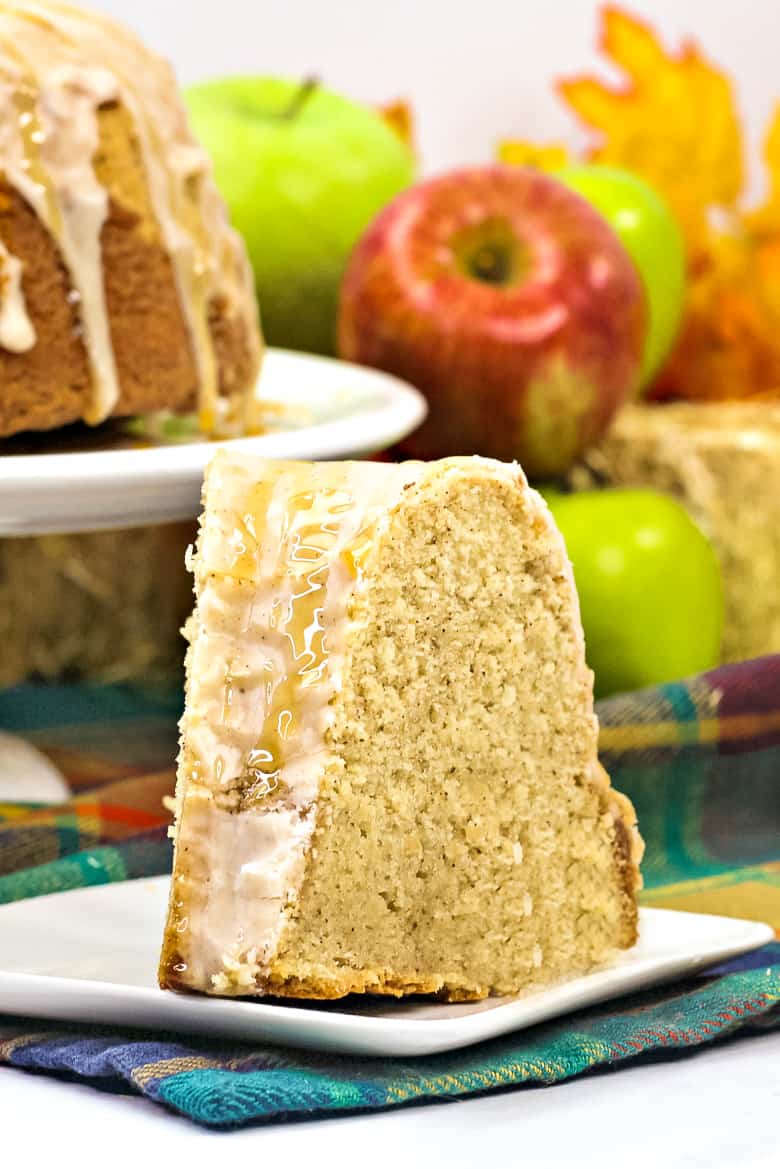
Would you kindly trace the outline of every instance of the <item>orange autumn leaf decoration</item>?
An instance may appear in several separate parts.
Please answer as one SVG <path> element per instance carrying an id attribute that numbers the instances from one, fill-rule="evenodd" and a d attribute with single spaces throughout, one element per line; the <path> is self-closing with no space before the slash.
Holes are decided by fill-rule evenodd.
<path id="1" fill-rule="evenodd" d="M 499 145 L 499 160 L 510 165 L 523 166 L 528 166 L 545 171 L 551 171 L 566 165 L 568 161 L 568 153 L 565 147 L 559 144 L 539 145 L 531 143 L 515 141 L 508 141 Z"/>
<path id="2" fill-rule="evenodd" d="M 780 317 L 772 304 L 769 283 L 776 283 L 780 268 L 775 265 L 774 281 L 761 278 L 761 253 L 754 240 L 737 226 L 733 232 L 711 232 L 709 244 L 689 266 L 688 289 L 685 317 L 677 344 L 651 391 L 652 398 L 680 397 L 697 400 L 721 400 L 733 398 L 767 398 L 780 396 Z"/>
<path id="3" fill-rule="evenodd" d="M 743 139 L 733 91 L 728 78 L 703 56 L 696 44 L 687 40 L 676 53 L 667 50 L 649 25 L 615 6 L 606 6 L 601 13 L 600 50 L 622 76 L 616 85 L 587 76 L 560 80 L 557 90 L 593 137 L 587 159 L 632 170 L 656 188 L 677 215 L 685 237 L 688 262 L 688 293 L 685 317 L 677 345 L 652 389 L 652 396 L 703 399 L 780 396 L 780 108 L 766 138 L 765 159 L 769 172 L 769 193 L 761 208 L 744 209 Z M 508 162 L 525 150 L 529 164 L 544 166 L 545 149 L 520 143 L 503 143 L 498 155 Z"/>
<path id="4" fill-rule="evenodd" d="M 415 147 L 414 134 L 414 119 L 411 107 L 406 101 L 397 100 L 379 107 L 379 114 L 387 124 L 410 149 L 414 151 Z"/>
<path id="5" fill-rule="evenodd" d="M 730 82 L 703 58 L 694 44 L 686 41 L 678 55 L 667 54 L 650 27 L 612 6 L 602 10 L 601 50 L 625 76 L 625 81 L 614 88 L 592 78 L 562 80 L 557 88 L 574 112 L 598 137 L 588 156 L 594 161 L 632 169 L 663 193 L 689 236 L 706 231 L 706 213 L 708 206 L 733 207 L 743 186 L 741 133 Z"/>

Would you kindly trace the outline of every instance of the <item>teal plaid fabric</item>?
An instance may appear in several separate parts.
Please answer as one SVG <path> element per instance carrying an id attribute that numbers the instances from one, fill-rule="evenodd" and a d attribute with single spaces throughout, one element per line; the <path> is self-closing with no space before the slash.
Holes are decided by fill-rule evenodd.
<path id="1" fill-rule="evenodd" d="M 552 1084 L 598 1067 L 616 1067 L 627 1060 L 691 1048 L 737 1032 L 748 1034 L 780 1023 L 780 945 L 772 945 L 752 959 L 752 968 L 693 980 L 669 990 L 634 997 L 460 1051 L 411 1060 L 375 1059 L 316 1054 L 281 1048 L 231 1045 L 99 1030 L 42 1028 L 30 1022 L 0 1025 L 0 1058 L 17 1067 L 77 1076 L 104 1087 L 137 1091 L 198 1123 L 215 1128 L 229 1128 L 260 1121 L 300 1120 L 319 1115 L 370 1110 L 470 1096 L 494 1089 L 533 1083 Z"/>
<path id="2" fill-rule="evenodd" d="M 450 1099 L 528 1083 L 553 1083 L 598 1068 L 616 1067 L 628 1059 L 660 1057 L 739 1033 L 745 1036 L 780 1025 L 780 944 L 674 986 L 627 998 L 459 1052 L 412 1060 L 363 1059 L 79 1026 L 65 1027 L 0 1017 L 0 1061 L 15 1067 L 76 1077 L 116 1091 L 139 1092 L 198 1123 L 218 1128 Z M 616 784 L 635 801 L 647 844 L 644 903 L 768 920 L 780 929 L 780 656 L 721 669 L 684 683 L 601 702 L 601 755 Z M 116 689 L 104 694 L 28 688 L 0 696 L 0 726 L 20 727 L 56 759 L 80 794 L 67 809 L 0 808 L 0 901 L 165 871 L 171 859 L 164 826 L 145 823 L 157 803 L 144 798 L 152 781 L 159 786 L 175 737 L 176 696 L 144 696 Z M 24 856 L 34 860 L 33 839 L 39 842 L 46 861 L 13 872 L 7 860 L 25 832 Z M 110 734 L 99 711 L 110 711 Z M 102 766 L 106 783 L 95 784 Z"/>

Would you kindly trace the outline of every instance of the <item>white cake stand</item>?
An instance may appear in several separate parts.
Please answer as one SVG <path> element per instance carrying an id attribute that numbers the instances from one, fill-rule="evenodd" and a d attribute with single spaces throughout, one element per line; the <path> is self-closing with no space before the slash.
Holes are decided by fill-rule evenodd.
<path id="1" fill-rule="evenodd" d="M 92 531 L 107 528 L 142 526 L 193 518 L 198 514 L 202 475 L 216 444 L 198 441 L 134 449 L 92 449 L 51 453 L 0 454 L 0 536 Z M 426 404 L 420 393 L 399 379 L 375 370 L 319 356 L 271 349 L 266 354 L 258 392 L 263 401 L 280 406 L 278 427 L 262 435 L 221 443 L 273 459 L 313 459 L 355 458 L 389 447 L 410 433 L 425 418 Z"/>

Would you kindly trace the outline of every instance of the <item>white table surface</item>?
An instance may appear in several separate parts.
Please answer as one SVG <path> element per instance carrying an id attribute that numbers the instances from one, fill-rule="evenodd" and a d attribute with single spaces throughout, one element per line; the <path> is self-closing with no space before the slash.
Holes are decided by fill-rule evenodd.
<path id="1" fill-rule="evenodd" d="M 568 1169 L 776 1169 L 780 1163 L 780 1033 L 733 1041 L 664 1063 L 635 1066 L 550 1087 L 521 1089 L 463 1102 L 401 1109 L 387 1113 L 215 1133 L 199 1128 L 138 1097 L 116 1096 L 75 1084 L 5 1068 L 0 1069 L 0 1139 L 5 1150 L 26 1148 L 25 1165 L 106 1164 L 148 1166 L 226 1164 L 213 1158 L 250 1153 L 252 1166 L 351 1166 L 436 1167 Z M 99 1159 L 84 1156 L 91 1147 Z"/>

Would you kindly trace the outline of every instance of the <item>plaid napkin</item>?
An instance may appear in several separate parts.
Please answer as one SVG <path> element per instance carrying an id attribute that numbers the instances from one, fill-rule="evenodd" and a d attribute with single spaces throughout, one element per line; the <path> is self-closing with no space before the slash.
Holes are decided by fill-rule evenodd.
<path id="1" fill-rule="evenodd" d="M 82 1026 L 55 1026 L 0 1016 L 0 1063 L 75 1077 L 113 1091 L 139 1092 L 206 1126 L 225 1128 L 260 1121 L 296 1119 L 458 1097 L 531 1082 L 553 1083 L 595 1068 L 697 1046 L 737 1032 L 745 1034 L 780 1025 L 780 944 L 776 944 L 674 986 L 632 996 L 462 1051 L 414 1060 L 366 1059 Z M 780 932 L 780 654 L 717 670 L 688 681 L 607 700 L 599 704 L 602 759 L 617 786 L 634 800 L 646 843 L 644 904 L 752 918 L 771 922 Z M 0 805 L 0 902 L 167 871 L 171 861 L 162 796 L 172 791 L 178 695 L 134 691 L 127 688 L 24 687 L 0 693 L 0 726 L 23 734 L 56 762 L 76 794 L 59 806 Z"/>

